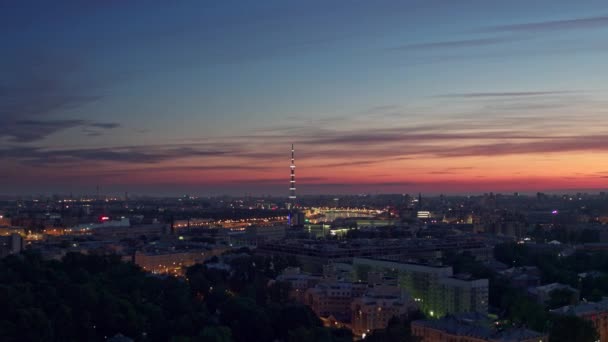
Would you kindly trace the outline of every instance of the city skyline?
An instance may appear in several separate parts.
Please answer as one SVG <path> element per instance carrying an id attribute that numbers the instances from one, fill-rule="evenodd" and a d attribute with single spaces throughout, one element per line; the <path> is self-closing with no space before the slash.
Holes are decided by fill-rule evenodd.
<path id="1" fill-rule="evenodd" d="M 0 34 L 6 50 L 0 84 L 0 119 L 5 127 L 0 133 L 0 194 L 93 193 L 98 185 L 107 193 L 171 195 L 183 193 L 210 195 L 254 193 L 289 196 L 290 145 L 298 147 L 297 195 L 321 193 L 440 193 L 523 192 L 604 189 L 608 174 L 608 132 L 604 126 L 608 89 L 602 72 L 608 52 L 604 39 L 608 31 L 608 3 L 590 0 L 583 5 L 567 1 L 510 2 L 386 1 L 291 2 L 271 1 L 261 3 L 184 1 L 179 4 L 103 2 L 87 4 L 75 1 L 27 2 L 0 5 Z"/>

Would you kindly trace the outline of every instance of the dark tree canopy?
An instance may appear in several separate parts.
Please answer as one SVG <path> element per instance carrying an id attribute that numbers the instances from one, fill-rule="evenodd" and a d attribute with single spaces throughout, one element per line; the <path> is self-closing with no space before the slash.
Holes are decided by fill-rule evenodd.
<path id="1" fill-rule="evenodd" d="M 117 256 L 103 256 L 68 254 L 62 261 L 45 261 L 38 255 L 30 253 L 0 259 L 0 301 L 3 307 L 0 311 L 0 341 L 100 341 L 121 334 L 137 341 L 209 341 L 221 342 L 236 341 L 286 341 L 305 336 L 327 341 L 352 341 L 352 335 L 322 327 L 320 321 L 308 307 L 288 303 L 286 284 L 268 282 L 272 277 L 286 267 L 293 265 L 293 261 L 256 257 L 245 251 L 237 258 L 230 258 L 230 272 L 198 264 L 188 269 L 186 279 L 152 276 L 133 264 L 122 262 Z"/>
<path id="2" fill-rule="evenodd" d="M 550 341 L 555 342 L 569 342 L 573 341 L 582 342 L 591 342 L 599 340 L 599 337 L 592 323 L 590 322 L 574 316 L 554 317 L 552 328 L 550 334 Z"/>

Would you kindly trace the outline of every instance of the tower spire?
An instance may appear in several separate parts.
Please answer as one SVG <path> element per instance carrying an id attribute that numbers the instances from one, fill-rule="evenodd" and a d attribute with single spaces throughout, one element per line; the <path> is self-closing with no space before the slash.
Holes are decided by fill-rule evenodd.
<path id="1" fill-rule="evenodd" d="M 290 176 L 290 193 L 289 198 L 291 202 L 295 202 L 296 197 L 295 176 L 295 153 L 294 146 L 292 143 L 291 150 L 291 155 Z"/>

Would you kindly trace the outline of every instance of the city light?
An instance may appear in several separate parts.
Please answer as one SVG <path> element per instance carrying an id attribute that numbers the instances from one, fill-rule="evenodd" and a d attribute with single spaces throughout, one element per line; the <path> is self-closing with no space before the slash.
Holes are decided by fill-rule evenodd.
<path id="1" fill-rule="evenodd" d="M 65 341 L 224 340 L 249 341 L 333 340 L 566 341 L 608 341 L 608 161 L 607 68 L 608 0 L 579 4 L 573 1 L 213 1 L 118 2 L 94 4 L 60 0 L 31 4 L 18 1 L 0 5 L 2 52 L 0 95 L 0 284 L 2 341 Z"/>

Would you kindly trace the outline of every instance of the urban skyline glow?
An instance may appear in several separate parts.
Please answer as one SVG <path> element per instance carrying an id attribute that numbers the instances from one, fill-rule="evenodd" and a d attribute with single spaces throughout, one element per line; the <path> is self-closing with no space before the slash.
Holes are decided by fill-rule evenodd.
<path id="1" fill-rule="evenodd" d="M 600 1 L 577 2 L 562 0 L 492 2 L 484 1 L 277 1 L 189 1 L 174 3 L 151 1 L 141 4 L 133 2 L 28 1 L 0 5 L 0 37 L 4 44 L 0 84 L 0 195 L 60 192 L 93 193 L 98 184 L 106 193 L 177 194 L 270 194 L 287 196 L 287 149 L 292 144 L 298 145 L 298 194 L 333 193 L 461 193 L 604 189 L 608 178 L 607 69 L 608 2 Z"/>

